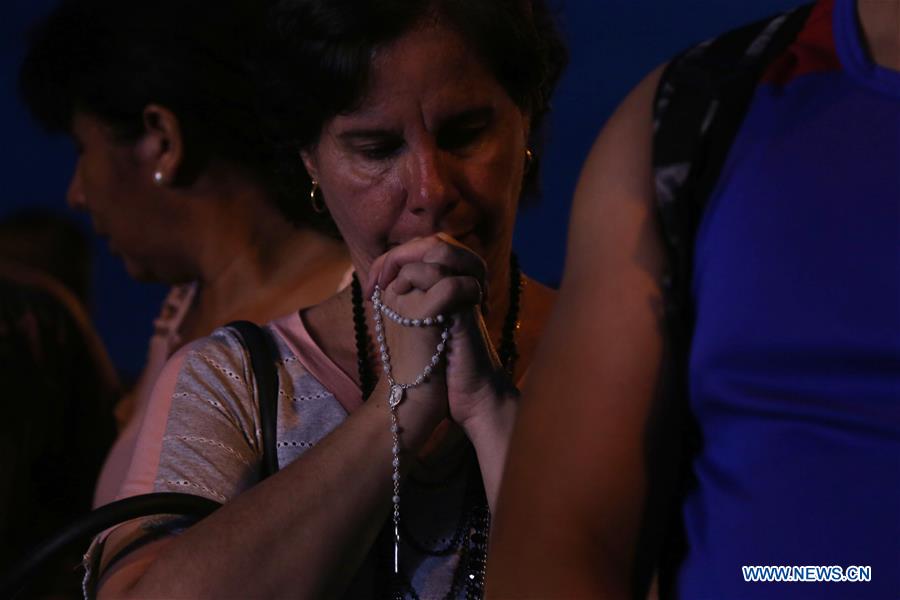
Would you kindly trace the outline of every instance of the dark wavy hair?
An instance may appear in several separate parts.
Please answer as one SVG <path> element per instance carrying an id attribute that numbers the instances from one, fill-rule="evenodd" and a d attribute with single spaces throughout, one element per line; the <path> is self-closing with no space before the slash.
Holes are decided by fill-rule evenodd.
<path id="1" fill-rule="evenodd" d="M 79 111 L 101 118 L 121 141 L 134 141 L 143 131 L 142 111 L 150 102 L 162 105 L 176 113 L 185 141 L 185 165 L 178 177 L 188 180 L 213 159 L 220 159 L 248 174 L 267 188 L 272 201 L 290 221 L 316 225 L 316 216 L 297 195 L 306 183 L 291 180 L 292 173 L 279 171 L 274 160 L 275 154 L 260 125 L 251 56 L 257 45 L 256 37 L 262 30 L 271 0 L 62 0 L 56 9 L 34 27 L 19 78 L 21 96 L 37 120 L 50 132 L 70 132 L 72 117 Z"/>
<path id="2" fill-rule="evenodd" d="M 432 19 L 458 32 L 475 50 L 498 81 L 516 104 L 530 113 L 532 121 L 532 146 L 539 146 L 542 119 L 550 109 L 550 98 L 568 59 L 567 50 L 545 0 L 280 0 L 270 13 L 267 57 L 259 62 L 265 68 L 260 89 L 266 101 L 270 137 L 278 148 L 286 169 L 292 164 L 301 171 L 297 153 L 317 141 L 327 120 L 356 107 L 366 93 L 373 51 L 399 38 L 426 19 Z M 537 191 L 538 172 L 536 159 L 527 173 L 525 192 Z"/>

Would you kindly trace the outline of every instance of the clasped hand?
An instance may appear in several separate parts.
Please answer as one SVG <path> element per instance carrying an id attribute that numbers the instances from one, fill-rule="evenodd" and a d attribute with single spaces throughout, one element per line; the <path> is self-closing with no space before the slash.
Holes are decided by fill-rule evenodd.
<path id="1" fill-rule="evenodd" d="M 438 368 L 426 383 L 429 400 L 443 405 L 443 410 L 462 426 L 489 410 L 496 395 L 496 384 L 500 371 L 500 364 L 489 337 L 481 309 L 486 283 L 486 266 L 481 257 L 446 234 L 439 233 L 425 238 L 418 238 L 393 248 L 375 260 L 369 271 L 366 293 L 370 299 L 376 283 L 382 291 L 382 300 L 405 317 L 421 319 L 441 314 L 449 319 L 450 337 L 445 354 L 446 370 Z M 385 318 L 384 323 L 394 377 L 401 382 L 412 381 L 428 362 L 440 338 L 442 327 L 402 327 Z"/>

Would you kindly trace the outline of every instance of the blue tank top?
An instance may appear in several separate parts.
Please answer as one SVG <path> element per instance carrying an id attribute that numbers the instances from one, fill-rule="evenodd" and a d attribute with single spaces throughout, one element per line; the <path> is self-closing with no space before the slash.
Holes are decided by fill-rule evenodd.
<path id="1" fill-rule="evenodd" d="M 693 463 L 697 484 L 685 501 L 684 514 L 689 549 L 677 581 L 681 597 L 688 599 L 792 598 L 900 598 L 900 74 L 874 65 L 864 49 L 854 0 L 823 0 L 815 7 L 798 38 L 767 70 L 733 145 L 698 232 L 692 292 L 698 314 L 690 359 L 690 401 L 702 434 L 702 450 Z M 871 566 L 870 583 L 745 583 L 742 566 Z"/>

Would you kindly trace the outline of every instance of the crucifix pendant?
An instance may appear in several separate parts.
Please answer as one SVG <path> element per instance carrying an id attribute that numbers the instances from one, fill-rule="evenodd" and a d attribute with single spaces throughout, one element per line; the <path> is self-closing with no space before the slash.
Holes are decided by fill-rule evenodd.
<path id="1" fill-rule="evenodd" d="M 404 392 L 404 388 L 400 385 L 396 384 L 391 386 L 390 390 L 389 399 L 389 405 L 390 409 L 394 409 L 399 405 L 403 398 Z"/>

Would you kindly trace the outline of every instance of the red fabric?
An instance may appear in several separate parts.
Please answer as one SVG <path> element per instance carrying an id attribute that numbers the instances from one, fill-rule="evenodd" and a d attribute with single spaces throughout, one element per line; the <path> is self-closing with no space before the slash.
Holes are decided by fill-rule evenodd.
<path id="1" fill-rule="evenodd" d="M 762 78 L 762 83 L 780 86 L 785 85 L 793 79 L 806 74 L 841 70 L 841 64 L 838 57 L 834 40 L 832 22 L 833 0 L 821 0 L 814 7 L 807 21 L 796 39 L 780 57 L 773 61 Z"/>

